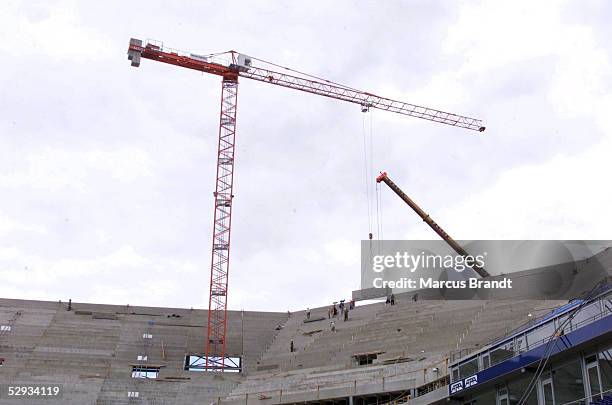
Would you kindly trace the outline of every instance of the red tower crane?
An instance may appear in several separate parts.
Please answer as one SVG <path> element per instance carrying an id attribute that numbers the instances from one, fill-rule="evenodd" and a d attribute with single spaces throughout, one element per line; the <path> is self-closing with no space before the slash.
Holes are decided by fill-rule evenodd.
<path id="1" fill-rule="evenodd" d="M 205 369 L 222 371 L 226 366 L 226 350 L 227 300 L 232 208 L 235 153 L 234 146 L 236 122 L 238 78 L 242 77 L 340 100 L 360 105 L 363 112 L 375 108 L 444 124 L 481 132 L 485 130 L 481 120 L 382 97 L 276 65 L 233 51 L 204 56 L 165 47 L 157 41 L 144 41 L 132 38 L 129 43 L 128 56 L 132 66 L 138 67 L 142 58 L 148 59 L 216 75 L 222 76 L 221 106 L 219 128 L 213 231 Z M 284 73 L 257 66 L 257 64 L 274 67 L 286 71 Z"/>

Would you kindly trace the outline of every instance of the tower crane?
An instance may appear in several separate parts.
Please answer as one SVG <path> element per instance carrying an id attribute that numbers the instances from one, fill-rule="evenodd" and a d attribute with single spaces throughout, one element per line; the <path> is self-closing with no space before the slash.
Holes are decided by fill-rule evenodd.
<path id="1" fill-rule="evenodd" d="M 431 227 L 442 239 L 448 243 L 448 245 L 460 255 L 465 258 L 469 258 L 470 256 L 466 250 L 462 247 L 452 238 L 427 214 L 405 193 L 389 178 L 387 172 L 383 172 L 376 178 L 376 182 L 379 183 L 383 182 L 403 200 L 408 205 L 416 212 L 419 217 Z M 490 275 L 484 268 L 475 263 L 470 267 L 482 277 L 489 277 Z"/>
<path id="2" fill-rule="evenodd" d="M 127 53 L 132 66 L 138 67 L 142 59 L 148 59 L 222 77 L 221 78 L 221 107 L 219 123 L 216 184 L 214 195 L 214 212 L 208 318 L 205 363 L 205 369 L 212 371 L 223 371 L 226 365 L 227 300 L 232 208 L 235 153 L 234 146 L 236 127 L 238 78 L 245 78 L 331 98 L 356 104 L 365 112 L 372 108 L 383 110 L 453 126 L 481 132 L 485 130 L 481 120 L 382 97 L 274 64 L 233 51 L 207 55 L 201 55 L 169 48 L 156 41 L 145 41 L 131 38 Z"/>

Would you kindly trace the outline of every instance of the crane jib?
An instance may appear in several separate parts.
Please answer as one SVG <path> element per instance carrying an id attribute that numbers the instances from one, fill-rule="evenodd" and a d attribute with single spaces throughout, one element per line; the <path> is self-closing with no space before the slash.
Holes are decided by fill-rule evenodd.
<path id="1" fill-rule="evenodd" d="M 140 57 L 220 76 L 237 79 L 238 76 L 327 97 L 360 105 L 367 109 L 374 108 L 452 126 L 482 132 L 486 129 L 481 120 L 474 118 L 378 96 L 369 92 L 357 90 L 330 82 L 311 79 L 260 68 L 250 65 L 244 66 L 234 62 L 228 66 L 208 61 L 205 57 L 194 54 L 184 55 L 176 51 L 165 51 L 162 47 L 151 44 L 143 45 L 142 41 L 132 39 L 128 51 L 128 58 L 133 61 L 133 66 L 138 66 Z M 134 57 L 137 53 L 138 62 L 134 65 Z"/>

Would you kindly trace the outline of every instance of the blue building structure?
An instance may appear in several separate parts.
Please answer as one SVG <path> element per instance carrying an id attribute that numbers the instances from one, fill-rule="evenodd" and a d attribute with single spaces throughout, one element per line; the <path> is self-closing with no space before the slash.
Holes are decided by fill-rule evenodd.
<path id="1" fill-rule="evenodd" d="M 612 404 L 612 285 L 607 284 L 590 293 L 585 299 L 576 299 L 565 305 L 470 354 L 457 359 L 451 359 L 449 364 L 450 380 L 447 403 L 466 405 L 509 405 L 513 404 L 544 405 Z"/>

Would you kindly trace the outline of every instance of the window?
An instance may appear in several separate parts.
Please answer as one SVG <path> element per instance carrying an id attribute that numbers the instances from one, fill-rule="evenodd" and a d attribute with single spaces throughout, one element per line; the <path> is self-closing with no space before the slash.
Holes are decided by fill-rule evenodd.
<path id="1" fill-rule="evenodd" d="M 490 358 L 491 366 L 502 362 L 510 358 L 514 357 L 514 345 L 512 341 L 501 345 L 494 349 L 490 353 Z"/>
<path id="2" fill-rule="evenodd" d="M 148 356 L 144 355 L 138 355 L 137 358 L 138 361 L 146 361 L 148 360 Z"/>
<path id="3" fill-rule="evenodd" d="M 599 368 L 603 392 L 607 392 L 612 390 L 612 346 L 605 350 L 601 351 L 599 354 Z"/>
<path id="4" fill-rule="evenodd" d="M 459 372 L 460 378 L 465 378 L 472 375 L 476 374 L 478 371 L 478 358 L 474 358 L 470 360 L 463 363 L 459 365 Z"/>
<path id="5" fill-rule="evenodd" d="M 489 353 L 486 353 L 481 356 L 482 361 L 482 370 L 483 370 L 490 367 L 490 358 Z"/>
<path id="6" fill-rule="evenodd" d="M 579 328 L 583 326 L 593 320 L 593 317 L 601 313 L 600 305 L 599 301 L 590 304 L 581 309 L 574 317 L 572 320 L 572 324 L 574 325 L 574 328 Z"/>
<path id="7" fill-rule="evenodd" d="M 492 389 L 489 389 L 483 393 L 481 393 L 474 397 L 472 397 L 474 405 L 485 405 L 492 404 L 492 405 L 496 403 L 496 392 L 494 388 L 490 388 Z"/>
<path id="8" fill-rule="evenodd" d="M 154 379 L 157 378 L 159 373 L 160 369 L 159 367 L 139 366 L 133 366 L 132 369 L 132 378 L 150 378 Z"/>
<path id="9" fill-rule="evenodd" d="M 567 313 L 556 320 L 555 323 L 559 332 L 561 335 L 570 333 L 572 331 L 571 327 L 572 321 L 567 319 L 570 317 Z"/>
<path id="10" fill-rule="evenodd" d="M 452 370 L 452 382 L 458 381 L 459 379 L 459 371 L 458 367 L 453 367 Z"/>
<path id="11" fill-rule="evenodd" d="M 525 335 L 520 335 L 515 338 L 515 349 L 517 353 L 522 353 L 528 350 L 527 349 L 526 339 Z"/>
<path id="12" fill-rule="evenodd" d="M 186 355 L 185 357 L 184 370 L 189 371 L 206 371 L 206 355 Z M 224 368 L 224 372 L 232 372 L 236 373 L 241 371 L 241 357 L 226 357 L 223 362 Z M 209 364 L 210 371 L 219 371 L 213 367 L 216 365 L 220 365 L 221 361 L 219 357 L 211 357 Z"/>
<path id="13" fill-rule="evenodd" d="M 371 353 L 367 354 L 353 355 L 358 365 L 368 365 L 373 364 L 373 361 L 378 358 L 377 357 L 377 353 Z"/>
<path id="14" fill-rule="evenodd" d="M 589 388 L 589 395 L 591 399 L 601 399 L 601 385 L 600 380 L 599 369 L 597 359 L 597 355 L 590 355 L 585 358 L 586 374 L 588 381 L 587 387 Z"/>
<path id="15" fill-rule="evenodd" d="M 532 374 L 526 373 L 515 379 L 511 379 L 508 383 L 508 398 L 510 404 L 515 405 L 519 403 L 532 379 Z M 537 396 L 537 389 L 533 388 L 523 404 L 527 405 L 538 405 Z"/>
<path id="16" fill-rule="evenodd" d="M 546 405 L 555 405 L 553 390 L 553 382 L 550 373 L 548 373 L 541 379 L 540 388 L 540 397 L 541 399 L 539 403 Z"/>
<path id="17" fill-rule="evenodd" d="M 538 327 L 526 334 L 527 342 L 529 348 L 532 349 L 546 343 L 551 337 L 554 333 L 555 329 L 552 321 Z"/>
<path id="18" fill-rule="evenodd" d="M 581 364 L 578 358 L 554 369 L 552 377 L 554 384 L 554 393 L 555 399 L 558 404 L 564 404 L 579 400 L 585 397 Z"/>
<path id="19" fill-rule="evenodd" d="M 502 387 L 498 389 L 497 401 L 497 405 L 509 405 L 509 398 L 508 391 L 506 387 Z"/>
<path id="20" fill-rule="evenodd" d="M 609 312 L 612 312 L 612 299 L 608 299 L 602 299 L 602 303 L 604 315 L 605 314 Z"/>
<path id="21" fill-rule="evenodd" d="M 152 334 L 148 333 L 144 333 L 143 336 L 144 339 L 152 339 Z"/>

